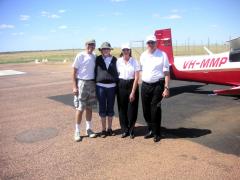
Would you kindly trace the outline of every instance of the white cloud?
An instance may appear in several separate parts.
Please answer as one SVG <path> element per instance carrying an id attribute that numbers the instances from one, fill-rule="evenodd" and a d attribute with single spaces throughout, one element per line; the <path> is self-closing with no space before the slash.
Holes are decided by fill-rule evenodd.
<path id="1" fill-rule="evenodd" d="M 65 29 L 69 28 L 65 25 L 62 25 L 57 28 L 61 29 Z"/>
<path id="2" fill-rule="evenodd" d="M 60 9 L 62 10 L 58 10 L 58 13 L 65 13 L 67 11 L 64 9 Z"/>
<path id="3" fill-rule="evenodd" d="M 20 36 L 24 35 L 24 32 L 14 32 L 16 33 L 12 33 L 12 35 L 16 36 Z"/>
<path id="4" fill-rule="evenodd" d="M 152 14 L 153 19 L 154 18 L 165 19 L 180 19 L 183 17 L 177 14 L 174 14 L 166 16 L 160 16 L 160 14 L 156 13 Z"/>
<path id="5" fill-rule="evenodd" d="M 1 24 L 0 27 L 0 29 L 12 29 L 16 27 L 14 25 L 6 24 Z"/>
<path id="6" fill-rule="evenodd" d="M 116 16 L 121 16 L 123 14 L 120 12 L 114 12 L 113 15 Z"/>
<path id="7" fill-rule="evenodd" d="M 28 15 L 20 15 L 20 20 L 22 21 L 26 21 L 30 19 L 30 16 Z"/>
<path id="8" fill-rule="evenodd" d="M 161 17 L 160 14 L 156 13 L 152 14 L 152 17 L 155 18 L 160 18 Z"/>
<path id="9" fill-rule="evenodd" d="M 46 11 L 42 11 L 41 14 L 41 16 L 48 16 L 50 13 Z"/>
<path id="10" fill-rule="evenodd" d="M 61 18 L 59 17 L 61 16 L 54 14 L 52 14 L 48 16 L 48 18 L 53 19 Z"/>
<path id="11" fill-rule="evenodd" d="M 181 16 L 177 14 L 172 14 L 174 15 L 165 16 L 164 19 L 181 19 L 182 17 Z"/>
<path id="12" fill-rule="evenodd" d="M 214 24 L 210 25 L 210 29 L 211 28 L 215 29 L 219 27 L 218 26 L 217 24 Z"/>
<path id="13" fill-rule="evenodd" d="M 111 2 L 117 2 L 115 3 L 127 1 L 125 0 L 111 0 Z"/>
<path id="14" fill-rule="evenodd" d="M 50 18 L 51 19 L 56 19 L 62 17 L 56 14 L 51 13 L 46 11 L 42 11 L 41 14 L 41 16 Z"/>
<path id="15" fill-rule="evenodd" d="M 171 13 L 176 13 L 181 12 L 177 9 L 173 9 L 172 8 Z"/>

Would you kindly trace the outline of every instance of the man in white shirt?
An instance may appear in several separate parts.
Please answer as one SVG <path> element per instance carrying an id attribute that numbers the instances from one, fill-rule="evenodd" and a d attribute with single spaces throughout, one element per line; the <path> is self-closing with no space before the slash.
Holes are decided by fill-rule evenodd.
<path id="1" fill-rule="evenodd" d="M 92 109 L 96 104 L 96 96 L 94 76 L 94 72 L 96 57 L 93 53 L 94 50 L 96 45 L 95 40 L 90 40 L 85 43 L 86 48 L 85 51 L 79 53 L 76 57 L 72 66 L 73 68 L 73 72 L 72 77 L 73 83 L 74 103 L 76 110 L 75 120 L 76 122 L 76 127 L 74 136 L 74 140 L 77 141 L 81 141 L 80 130 L 80 123 L 81 123 L 84 110 L 86 110 L 86 135 L 87 135 L 92 138 L 96 137 L 96 134 L 92 131 L 91 126 L 92 113 Z"/>
<path id="2" fill-rule="evenodd" d="M 169 83 L 170 79 L 169 70 L 169 63 L 168 58 L 166 53 L 158 49 L 156 45 L 156 37 L 153 35 L 151 35 L 146 38 L 147 47 L 147 51 L 143 52 L 140 58 L 140 63 L 142 67 L 142 86 L 141 90 L 142 104 L 144 117 L 148 127 L 149 132 L 143 137 L 146 139 L 153 137 L 154 142 L 160 141 L 161 137 L 161 101 L 163 97 L 169 97 Z"/>

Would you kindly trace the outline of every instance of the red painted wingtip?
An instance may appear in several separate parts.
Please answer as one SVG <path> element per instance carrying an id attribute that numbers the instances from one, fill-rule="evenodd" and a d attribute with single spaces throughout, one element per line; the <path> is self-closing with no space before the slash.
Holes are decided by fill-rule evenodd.
<path id="1" fill-rule="evenodd" d="M 219 95 L 240 95 L 240 86 L 236 86 L 238 87 L 234 87 L 230 89 L 216 90 L 212 91 L 216 94 Z"/>

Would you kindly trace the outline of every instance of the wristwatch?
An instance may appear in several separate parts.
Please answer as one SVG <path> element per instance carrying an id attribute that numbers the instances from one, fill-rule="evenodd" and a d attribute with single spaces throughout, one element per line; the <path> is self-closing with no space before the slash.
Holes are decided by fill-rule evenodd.
<path id="1" fill-rule="evenodd" d="M 166 86 L 163 88 L 169 90 L 169 87 Z"/>

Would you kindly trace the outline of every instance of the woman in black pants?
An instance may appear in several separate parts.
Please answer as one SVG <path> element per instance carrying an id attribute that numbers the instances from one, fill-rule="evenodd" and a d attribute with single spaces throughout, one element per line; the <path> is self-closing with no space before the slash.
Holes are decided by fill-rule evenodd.
<path id="1" fill-rule="evenodd" d="M 130 135 L 130 138 L 134 138 L 134 127 L 137 119 L 138 109 L 139 93 L 138 84 L 140 67 L 138 62 L 133 58 L 131 56 L 131 50 L 129 44 L 124 44 L 126 45 L 122 45 L 122 51 L 120 57 L 117 61 L 117 68 L 119 75 L 118 91 L 117 96 L 118 104 L 119 116 L 120 124 L 122 131 L 122 136 L 120 137 L 124 138 Z"/>

